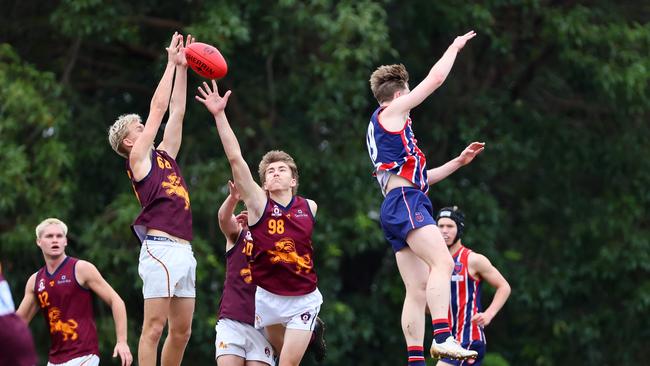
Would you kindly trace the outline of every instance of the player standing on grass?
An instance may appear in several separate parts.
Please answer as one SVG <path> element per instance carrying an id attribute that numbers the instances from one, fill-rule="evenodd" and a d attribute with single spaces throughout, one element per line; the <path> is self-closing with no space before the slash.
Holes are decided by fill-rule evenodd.
<path id="1" fill-rule="evenodd" d="M 484 327 L 490 324 L 492 320 L 505 303 L 511 291 L 509 283 L 485 256 L 474 252 L 464 246 L 461 240 L 465 230 L 465 219 L 463 213 L 455 206 L 441 209 L 436 218 L 438 227 L 454 260 L 454 268 L 451 280 L 451 303 L 449 317 L 452 333 L 463 348 L 473 350 L 479 354 L 476 360 L 470 360 L 460 361 L 444 358 L 438 362 L 438 366 L 452 365 L 457 366 L 480 366 L 485 355 L 486 347 L 486 340 L 484 332 Z M 481 302 L 481 289 L 483 280 L 496 289 L 493 299 L 489 307 L 483 312 Z"/>
<path id="2" fill-rule="evenodd" d="M 114 320 L 117 341 L 113 355 L 121 357 L 121 365 L 126 366 L 131 365 L 132 357 L 127 342 L 127 317 L 125 305 L 121 298 L 105 280 L 94 265 L 86 261 L 67 256 L 65 250 L 67 243 L 67 225 L 56 218 L 47 218 L 36 227 L 36 242 L 43 254 L 45 266 L 28 278 L 25 290 L 25 295 L 16 313 L 26 322 L 30 321 L 40 309 L 50 333 L 51 340 L 48 366 L 95 366 L 99 364 L 98 340 L 93 310 L 93 293 L 100 297 L 111 308 Z"/>
<path id="3" fill-rule="evenodd" d="M 478 356 L 476 352 L 463 349 L 451 335 L 447 318 L 449 305 L 450 278 L 453 267 L 453 262 L 434 220 L 432 206 L 426 194 L 429 186 L 443 179 L 460 167 L 468 163 L 483 150 L 483 143 L 472 143 L 459 156 L 440 167 L 426 171 L 426 157 L 419 148 L 413 132 L 410 111 L 421 103 L 443 83 L 451 69 L 457 54 L 476 34 L 472 31 L 457 37 L 440 59 L 431 69 L 427 77 L 411 91 L 408 84 L 409 76 L 403 65 L 380 66 L 370 77 L 371 89 L 380 106 L 372 114 L 367 133 L 367 146 L 382 192 L 386 196 L 381 208 L 380 219 L 382 228 L 395 253 L 398 267 L 406 289 L 402 318 L 402 326 L 407 345 L 410 365 L 425 365 L 423 351 L 425 316 L 425 308 L 428 304 L 432 319 L 434 339 L 429 352 L 434 357 L 446 357 L 464 359 Z"/>

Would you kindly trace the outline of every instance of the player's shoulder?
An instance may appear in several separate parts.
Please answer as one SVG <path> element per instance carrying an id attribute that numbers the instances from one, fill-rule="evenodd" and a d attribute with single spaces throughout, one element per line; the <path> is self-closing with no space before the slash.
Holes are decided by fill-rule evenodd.
<path id="1" fill-rule="evenodd" d="M 485 255 L 478 253 L 474 251 L 470 251 L 469 255 L 468 256 L 468 264 L 473 268 L 479 271 L 482 270 L 486 269 L 492 266 L 491 262 L 490 261 Z"/>

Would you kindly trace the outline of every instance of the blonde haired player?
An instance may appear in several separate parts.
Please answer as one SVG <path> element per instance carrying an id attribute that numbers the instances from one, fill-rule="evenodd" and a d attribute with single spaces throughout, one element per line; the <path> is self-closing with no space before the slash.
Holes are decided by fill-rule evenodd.
<path id="1" fill-rule="evenodd" d="M 132 364 L 132 357 L 127 342 L 127 317 L 125 305 L 122 299 L 106 281 L 92 263 L 67 256 L 65 252 L 67 245 L 67 225 L 57 218 L 49 218 L 42 221 L 36 228 L 36 242 L 43 254 L 45 265 L 28 279 L 25 289 L 25 295 L 16 313 L 26 322 L 30 322 L 37 312 L 41 311 L 50 334 L 49 366 L 95 366 L 99 364 L 99 354 L 97 332 L 94 318 L 92 293 L 96 294 L 111 308 L 114 320 L 117 341 L 113 355 L 121 357 L 121 365 L 126 366 Z"/>
<path id="2" fill-rule="evenodd" d="M 140 117 L 134 114 L 121 116 L 109 129 L 109 144 L 119 155 L 126 158 L 126 169 L 142 209 L 131 228 L 142 243 L 140 254 L 138 272 L 143 281 L 144 319 L 138 350 L 139 366 L 156 366 L 158 344 L 164 329 L 168 324 L 168 333 L 162 349 L 161 360 L 162 365 L 180 365 L 190 335 L 195 302 L 195 281 L 196 263 L 190 243 L 192 239 L 192 219 L 190 199 L 186 183 L 175 160 L 181 144 L 187 89 L 187 62 L 185 58 L 185 47 L 194 41 L 189 34 L 184 44 L 182 35 L 175 32 L 167 49 L 168 61 L 162 77 L 154 93 L 145 126 L 141 122 Z M 168 107 L 170 112 L 161 143 L 154 149 L 154 140 Z"/>

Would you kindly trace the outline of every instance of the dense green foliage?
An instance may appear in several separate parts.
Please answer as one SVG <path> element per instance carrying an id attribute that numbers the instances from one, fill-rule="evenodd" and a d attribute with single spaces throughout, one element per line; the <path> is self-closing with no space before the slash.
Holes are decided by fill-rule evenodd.
<path id="1" fill-rule="evenodd" d="M 588 6 L 575 2 L 491 0 L 485 2 L 328 0 L 262 2 L 65 0 L 57 2 L 3 1 L 0 26 L 0 257 L 18 303 L 27 277 L 43 264 L 32 230 L 43 217 L 58 216 L 71 227 L 69 253 L 93 261 L 124 299 L 129 311 L 129 343 L 135 353 L 142 316 L 142 299 L 137 269 L 138 244 L 128 229 L 139 209 L 124 171 L 124 162 L 107 145 L 106 129 L 120 113 L 145 113 L 166 59 L 164 49 L 173 30 L 194 34 L 198 40 L 216 45 L 228 59 L 230 71 L 220 87 L 234 90 L 227 111 L 252 171 L 265 151 L 279 147 L 295 156 L 300 169 L 300 192 L 320 203 L 315 241 L 320 287 L 325 299 L 321 316 L 328 323 L 329 365 L 405 365 L 405 348 L 399 323 L 403 290 L 392 253 L 379 230 L 377 216 L 382 197 L 370 171 L 364 136 L 374 102 L 366 79 L 379 64 L 403 62 L 411 73 L 412 85 L 421 80 L 455 36 L 474 28 L 479 35 L 462 51 L 445 85 L 412 113 L 419 141 L 431 166 L 440 165 L 460 152 L 469 141 L 486 141 L 486 151 L 474 162 L 432 188 L 430 195 L 435 207 L 457 203 L 467 214 L 466 244 L 489 257 L 514 288 L 509 302 L 487 329 L 489 358 L 483 365 L 605 365 L 642 363 L 644 348 L 650 338 L 650 189 L 650 7 L 644 2 L 591 1 Z M 213 364 L 215 315 L 224 273 L 224 241 L 216 224 L 216 210 L 226 195 L 230 173 L 210 115 L 191 97 L 201 78 L 190 76 L 183 145 L 178 161 L 190 186 L 193 207 L 198 291 L 192 338 L 185 357 L 187 364 Z M 97 304 L 103 364 L 109 364 L 114 338 L 110 310 Z M 48 341 L 40 320 L 31 323 L 43 359 Z"/>

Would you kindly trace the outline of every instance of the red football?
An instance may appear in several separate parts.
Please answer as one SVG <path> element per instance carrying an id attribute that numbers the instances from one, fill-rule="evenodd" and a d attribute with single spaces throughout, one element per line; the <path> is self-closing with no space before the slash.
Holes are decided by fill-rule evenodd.
<path id="1" fill-rule="evenodd" d="M 204 77 L 210 79 L 219 79 L 225 76 L 227 72 L 227 63 L 217 48 L 207 44 L 198 42 L 190 44 L 185 51 L 186 59 L 189 65 L 195 72 Z"/>

